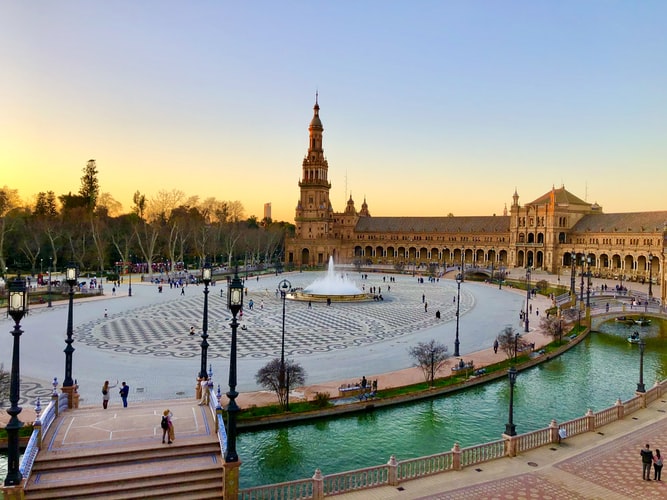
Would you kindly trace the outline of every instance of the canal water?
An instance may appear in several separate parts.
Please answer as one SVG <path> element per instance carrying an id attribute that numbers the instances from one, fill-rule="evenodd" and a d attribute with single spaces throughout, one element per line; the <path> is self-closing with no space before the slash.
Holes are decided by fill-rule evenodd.
<path id="1" fill-rule="evenodd" d="M 237 440 L 237 450 L 242 462 L 240 473 L 241 488 L 311 477 L 317 467 L 327 474 L 384 464 L 393 454 L 399 460 L 428 455 L 450 450 L 456 441 L 463 447 L 500 439 L 508 417 L 509 387 L 506 378 L 501 380 L 444 397 L 356 415 L 275 429 L 240 434 Z M 561 356 L 519 374 L 514 391 L 514 421 L 518 434 L 549 426 L 550 420 L 564 421 L 583 416 L 588 408 L 597 411 L 613 405 L 618 398 L 626 400 L 634 395 L 639 377 L 639 348 L 625 340 L 635 330 L 639 330 L 646 343 L 644 362 L 644 383 L 648 389 L 658 380 L 667 379 L 667 324 L 655 320 L 647 327 L 629 327 L 622 323 L 606 322 L 579 345 Z"/>
<path id="2" fill-rule="evenodd" d="M 497 381 L 451 395 L 362 414 L 269 430 L 243 433 L 238 436 L 237 450 L 242 462 L 240 480 L 242 488 L 311 477 L 317 467 L 327 474 L 384 464 L 394 454 L 398 460 L 428 455 L 450 450 L 456 441 L 463 447 L 500 439 L 507 420 L 509 393 L 507 379 Z M 514 392 L 514 420 L 518 434 L 546 427 L 553 418 L 560 422 L 583 416 L 589 407 L 596 411 L 613 405 L 618 397 L 625 401 L 634 395 L 639 377 L 639 347 L 625 340 L 636 329 L 646 341 L 644 360 L 644 383 L 648 389 L 658 380 L 667 379 L 667 322 L 654 320 L 648 327 L 630 326 L 612 321 L 605 323 L 579 345 L 561 356 L 519 374 Z M 0 457 L 0 480 L 6 476 L 6 457 Z"/>

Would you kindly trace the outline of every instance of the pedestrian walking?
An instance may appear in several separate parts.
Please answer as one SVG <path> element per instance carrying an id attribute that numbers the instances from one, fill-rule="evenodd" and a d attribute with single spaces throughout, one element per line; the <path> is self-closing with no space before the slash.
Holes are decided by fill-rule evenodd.
<path id="1" fill-rule="evenodd" d="M 650 449 L 648 442 L 644 448 L 640 450 L 640 454 L 642 459 L 642 464 L 643 468 L 642 471 L 642 479 L 650 481 L 651 480 L 650 476 L 652 463 L 653 463 L 653 453 Z"/>
<path id="2" fill-rule="evenodd" d="M 104 313 L 104 317 L 107 318 L 108 316 L 108 312 L 107 308 L 105 308 Z"/>
<path id="3" fill-rule="evenodd" d="M 426 313 L 428 308 L 428 304 L 426 301 L 424 304 L 424 309 Z"/>
<path id="4" fill-rule="evenodd" d="M 185 294 L 185 288 L 182 284 L 181 287 L 181 294 L 179 295 L 184 296 Z"/>
<path id="5" fill-rule="evenodd" d="M 114 388 L 116 387 L 118 382 L 117 381 L 115 385 L 110 385 L 109 381 L 107 379 L 102 386 L 103 404 L 103 409 L 107 409 L 110 397 L 110 389 Z"/>
<path id="6" fill-rule="evenodd" d="M 496 340 L 495 338 L 493 346 L 494 354 L 497 354 L 499 345 L 497 338 Z"/>
<path id="7" fill-rule="evenodd" d="M 123 403 L 123 407 L 127 407 L 127 400 L 129 392 L 129 387 L 124 380 L 121 384 L 121 389 L 120 387 L 119 393 Z"/>
<path id="8" fill-rule="evenodd" d="M 657 449 L 656 450 L 655 454 L 653 458 L 654 474 L 654 480 L 661 481 L 661 471 L 663 464 L 660 451 L 661 450 Z"/>
<path id="9" fill-rule="evenodd" d="M 189 335 L 195 335 L 195 330 L 194 326 L 191 326 L 189 333 Z"/>

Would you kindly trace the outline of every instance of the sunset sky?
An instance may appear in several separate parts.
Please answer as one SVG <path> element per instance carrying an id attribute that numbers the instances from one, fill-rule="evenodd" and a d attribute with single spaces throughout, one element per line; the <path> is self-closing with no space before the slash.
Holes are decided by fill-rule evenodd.
<path id="1" fill-rule="evenodd" d="M 0 185 L 16 189 L 26 201 L 40 191 L 77 192 L 86 160 L 96 159 L 102 191 L 111 193 L 129 211 L 135 190 L 151 196 L 162 190 L 180 189 L 187 195 L 242 201 L 247 215 L 263 216 L 263 203 L 272 202 L 274 220 L 293 220 L 316 90 L 319 96 L 334 210 L 342 211 L 351 193 L 359 210 L 365 196 L 372 216 L 501 214 L 516 188 L 524 204 L 561 185 L 585 200 L 601 204 L 605 212 L 667 210 L 667 4 L 664 0 L 386 1 L 99 1 L 93 0 L 46 2 L 3 0 L 0 12 Z"/>

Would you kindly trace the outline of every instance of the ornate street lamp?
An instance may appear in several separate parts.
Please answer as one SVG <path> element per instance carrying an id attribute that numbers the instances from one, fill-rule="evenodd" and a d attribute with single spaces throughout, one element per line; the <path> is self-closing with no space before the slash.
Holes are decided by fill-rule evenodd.
<path id="1" fill-rule="evenodd" d="M 282 396 L 283 391 L 287 390 L 286 406 L 286 410 L 289 411 L 289 386 L 286 387 L 285 347 L 285 306 L 287 293 L 291 290 L 291 284 L 288 280 L 284 279 L 278 284 L 282 300 L 282 331 L 281 354 L 279 377 L 279 391 Z"/>
<path id="2" fill-rule="evenodd" d="M 4 486 L 15 486 L 22 483 L 22 475 L 19 469 L 19 430 L 24 424 L 17 418 L 23 409 L 18 405 L 20 385 L 20 337 L 23 332 L 20 327 L 20 321 L 27 312 L 28 292 L 25 280 L 18 276 L 8 283 L 8 315 L 12 317 L 15 324 L 12 332 L 13 340 L 13 348 L 10 381 L 10 401 L 11 405 L 7 412 L 11 417 L 6 426 L 8 443 L 8 471 L 4 482 Z"/>
<path id="3" fill-rule="evenodd" d="M 589 310 L 590 306 L 590 302 L 591 284 L 591 272 L 590 268 L 591 262 L 591 256 L 587 257 L 587 270 L 586 274 L 587 278 L 587 289 L 586 302 L 586 306 Z"/>
<path id="4" fill-rule="evenodd" d="M 649 280 L 648 293 L 649 301 L 652 300 L 653 295 L 652 288 L 652 260 L 653 256 L 652 253 L 649 253 L 648 269 L 649 271 Z"/>
<path id="5" fill-rule="evenodd" d="M 528 333 L 529 331 L 529 301 L 531 292 L 530 291 L 530 282 L 531 272 L 530 268 L 526 268 L 526 298 L 525 321 L 525 332 Z"/>
<path id="6" fill-rule="evenodd" d="M 459 324 L 460 302 L 460 289 L 463 278 L 462 273 L 458 273 L 456 277 L 457 289 L 457 297 L 456 320 L 456 324 L 454 357 L 460 356 L 459 347 L 460 343 L 459 342 Z"/>
<path id="7" fill-rule="evenodd" d="M 207 332 L 208 328 L 208 298 L 209 290 L 208 288 L 212 278 L 212 269 L 210 264 L 207 260 L 202 270 L 202 280 L 205 286 L 204 291 L 204 303 L 201 342 L 201 360 L 199 376 L 200 379 L 204 379 L 207 375 L 206 369 L 207 361 L 207 351 L 209 344 L 207 340 L 208 336 Z"/>
<path id="8" fill-rule="evenodd" d="M 242 308 L 243 304 L 243 284 L 238 275 L 238 266 L 229 286 L 228 301 L 228 307 L 232 313 L 232 321 L 230 325 L 232 330 L 230 362 L 229 367 L 229 390 L 226 395 L 230 399 L 227 406 L 228 418 L 228 425 L 227 434 L 228 438 L 227 449 L 225 456 L 225 462 L 238 462 L 238 456 L 236 450 L 236 419 L 239 408 L 235 400 L 238 395 L 236 390 L 237 380 L 237 363 L 236 359 L 237 333 L 238 324 L 237 319 L 237 315 Z"/>
<path id="9" fill-rule="evenodd" d="M 51 286 L 51 272 L 52 262 L 53 258 L 51 257 L 49 258 L 48 279 L 48 285 L 47 300 L 48 302 L 47 307 L 50 308 L 52 307 Z"/>
<path id="10" fill-rule="evenodd" d="M 508 374 L 510 386 L 509 415 L 508 423 L 506 425 L 505 434 L 509 436 L 516 436 L 516 428 L 513 422 L 513 396 L 514 386 L 516 382 L 517 374 L 518 373 L 514 365 L 508 370 Z"/>
<path id="11" fill-rule="evenodd" d="M 645 347 L 645 343 L 643 339 L 639 341 L 640 359 L 640 363 L 639 382 L 637 385 L 637 392 L 645 393 L 645 386 L 643 380 L 643 363 Z"/>
<path id="12" fill-rule="evenodd" d="M 66 337 L 65 360 L 65 378 L 63 382 L 63 387 L 70 387 L 74 385 L 74 382 L 72 378 L 72 356 L 75 349 L 72 346 L 73 341 L 72 337 L 73 331 L 73 307 L 74 287 L 77 283 L 78 277 L 78 269 L 76 265 L 70 262 L 66 269 L 66 280 L 69 286 L 69 304 Z"/>

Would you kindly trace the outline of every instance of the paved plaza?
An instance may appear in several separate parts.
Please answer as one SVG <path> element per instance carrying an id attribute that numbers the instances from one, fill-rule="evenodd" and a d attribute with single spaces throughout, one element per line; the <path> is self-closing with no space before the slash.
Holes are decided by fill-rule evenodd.
<path id="1" fill-rule="evenodd" d="M 566 439 L 562 444 L 542 447 L 513 458 L 496 460 L 465 469 L 402 483 L 400 488 L 384 487 L 342 495 L 342 499 L 459 499 L 478 498 L 501 499 L 623 499 L 667 497 L 667 487 L 662 482 L 641 480 L 641 467 L 638 450 L 647 441 L 654 448 L 667 449 L 667 401 L 659 400 L 649 407 L 594 432 Z M 191 325 L 200 330 L 203 305 L 203 286 L 189 286 L 182 297 L 179 290 L 165 288 L 160 294 L 154 284 L 133 284 L 133 297 L 128 297 L 126 285 L 114 295 L 77 302 L 74 308 L 74 375 L 80 386 L 81 406 L 99 405 L 102 380 L 125 380 L 131 385 L 130 408 L 144 416 L 146 405 L 164 404 L 163 399 L 184 398 L 181 403 L 188 407 L 200 361 L 200 337 L 187 334 Z M 308 386 L 335 386 L 336 381 L 378 375 L 384 384 L 393 380 L 398 385 L 418 373 L 407 353 L 408 346 L 434 337 L 454 349 L 456 283 L 451 279 L 420 283 L 412 276 L 397 276 L 390 290 L 382 275 L 369 275 L 368 280 L 357 280 L 359 287 L 381 286 L 385 301 L 359 304 L 309 304 L 286 302 L 286 354 L 306 367 Z M 275 292 L 278 281 L 287 277 L 294 287 L 305 286 L 318 276 L 314 273 L 295 273 L 247 280 L 246 308 L 239 333 L 239 399 L 258 394 L 253 374 L 269 360 L 280 355 L 282 303 Z M 67 302 L 60 302 L 52 308 L 34 307 L 23 322 L 21 359 L 23 420 L 28 420 L 35 397 L 50 395 L 52 377 L 63 378 Z M 519 331 L 518 315 L 527 303 L 524 292 L 485 284 L 464 282 L 461 287 L 460 339 L 462 357 L 486 364 L 496 359 L 490 347 L 497 333 L 509 324 Z M 227 389 L 230 322 L 218 285 L 210 288 L 209 359 L 213 367 L 215 382 Z M 546 309 L 549 300 L 540 297 L 531 301 L 533 308 L 529 341 L 542 338 L 537 311 Z M 0 335 L 0 352 L 6 369 L 10 366 L 11 334 Z M 13 328 L 10 318 L 0 320 L 7 333 Z M 110 405 L 111 412 L 121 411 L 117 396 Z M 253 299 L 253 310 L 248 309 L 248 300 Z M 435 311 L 440 310 L 441 320 L 435 319 Z M 154 427 L 154 412 L 148 414 Z"/>
<path id="2" fill-rule="evenodd" d="M 187 286 L 184 294 L 165 285 L 161 294 L 155 284 L 133 282 L 130 298 L 126 281 L 112 296 L 108 285 L 104 297 L 74 302 L 73 378 L 77 379 L 82 406 L 99 404 L 102 381 L 126 381 L 130 387 L 130 401 L 179 398 L 192 395 L 200 365 L 204 286 Z M 301 364 L 306 370 L 308 385 L 346 379 L 354 380 L 407 368 L 413 365 L 407 349 L 418 342 L 434 338 L 448 345 L 452 354 L 454 343 L 457 288 L 453 279 L 418 282 L 417 276 L 370 274 L 363 281 L 358 273 L 349 273 L 361 289 L 379 288 L 385 300 L 359 303 L 314 303 L 286 301 L 285 355 Z M 276 291 L 280 280 L 288 278 L 293 287 L 305 287 L 323 273 L 287 273 L 247 279 L 243 315 L 238 332 L 238 389 L 241 393 L 260 390 L 254 379 L 256 372 L 271 359 L 280 356 L 282 331 L 282 301 Z M 48 396 L 53 378 L 64 379 L 64 354 L 67 318 L 67 301 L 58 301 L 49 309 L 45 305 L 33 307 L 22 322 L 21 352 L 22 404 L 32 405 L 36 396 Z M 519 330 L 518 313 L 525 305 L 525 294 L 482 283 L 464 282 L 461 286 L 460 311 L 460 350 L 462 356 L 490 347 L 503 326 L 511 324 Z M 208 362 L 212 367 L 215 381 L 225 393 L 227 388 L 232 318 L 225 305 L 226 284 L 222 280 L 209 288 Z M 1 362 L 9 369 L 12 335 L 0 335 Z M 535 309 L 546 308 L 547 300 L 541 297 L 534 300 Z M 1 322 L 6 333 L 12 329 L 12 319 L 4 317 Z M 534 314 L 533 328 L 537 327 L 539 318 Z M 191 326 L 195 326 L 196 335 L 188 335 Z"/>

